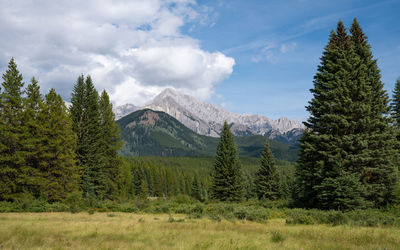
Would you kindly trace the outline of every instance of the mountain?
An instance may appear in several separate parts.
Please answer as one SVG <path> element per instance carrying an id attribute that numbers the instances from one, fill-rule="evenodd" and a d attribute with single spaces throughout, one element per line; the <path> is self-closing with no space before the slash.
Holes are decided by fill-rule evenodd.
<path id="1" fill-rule="evenodd" d="M 139 109 L 139 108 L 132 104 L 128 103 L 120 106 L 115 106 L 113 109 L 113 111 L 115 115 L 115 119 L 117 120 Z"/>
<path id="2" fill-rule="evenodd" d="M 286 137 L 288 142 L 297 140 L 305 127 L 300 122 L 283 117 L 277 120 L 274 120 L 261 115 L 237 114 L 227 111 L 212 104 L 199 101 L 191 96 L 183 94 L 171 88 L 167 88 L 150 102 L 142 108 L 165 112 L 172 116 L 189 128 L 198 134 L 210 136 L 214 137 L 218 137 L 225 119 L 230 124 L 232 133 L 237 136 L 254 135 L 268 135 L 270 139 L 280 138 L 282 141 Z"/>
<path id="3" fill-rule="evenodd" d="M 127 156 L 146 156 L 150 155 L 155 156 L 214 156 L 219 138 L 201 135 L 196 133 L 171 116 L 164 112 L 147 109 L 143 109 L 134 112 L 124 117 L 117 121 L 120 126 L 121 132 L 121 136 L 125 143 L 121 153 Z M 267 137 L 259 135 L 236 137 L 240 156 L 249 156 L 258 157 L 261 153 L 265 144 Z M 274 140 L 270 140 L 271 149 L 277 159 L 292 161 L 297 159 L 298 143 L 290 143 Z"/>
<path id="4" fill-rule="evenodd" d="M 121 132 L 121 136 L 125 143 L 122 153 L 125 155 L 137 155 L 182 156 L 210 155 L 214 152 L 212 148 L 216 148 L 218 141 L 214 138 L 196 134 L 191 130 L 174 118 L 163 112 L 146 109 L 142 109 L 125 116 L 116 122 L 120 125 Z"/>

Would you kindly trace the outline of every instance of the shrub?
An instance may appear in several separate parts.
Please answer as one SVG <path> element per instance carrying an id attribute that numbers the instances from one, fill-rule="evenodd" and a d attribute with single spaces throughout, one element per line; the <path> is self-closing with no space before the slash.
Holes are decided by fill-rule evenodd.
<path id="1" fill-rule="evenodd" d="M 69 194 L 66 199 L 66 203 L 69 207 L 69 209 L 71 212 L 72 213 L 76 213 L 80 211 L 82 206 L 83 206 L 83 201 L 81 192 L 76 191 Z"/>
<path id="2" fill-rule="evenodd" d="M 310 225 L 315 224 L 315 220 L 314 219 L 311 215 L 308 214 L 306 210 L 298 209 L 294 209 L 288 213 L 286 221 L 286 224 L 301 224 Z"/>
<path id="3" fill-rule="evenodd" d="M 271 241 L 275 243 L 279 243 L 283 242 L 286 238 L 286 236 L 285 236 L 279 231 L 272 231 L 271 234 L 272 234 L 271 239 Z"/>

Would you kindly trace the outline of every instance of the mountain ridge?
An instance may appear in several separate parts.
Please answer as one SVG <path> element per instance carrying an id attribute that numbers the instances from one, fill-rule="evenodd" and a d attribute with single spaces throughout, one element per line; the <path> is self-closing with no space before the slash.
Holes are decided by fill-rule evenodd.
<path id="1" fill-rule="evenodd" d="M 290 133 L 297 135 L 303 131 L 304 125 L 295 120 L 291 120 L 285 117 L 274 120 L 262 115 L 240 114 L 236 114 L 212 104 L 200 101 L 193 97 L 181 93 L 171 88 L 167 88 L 151 101 L 142 107 L 135 109 L 151 109 L 157 111 L 162 111 L 172 116 L 189 128 L 198 134 L 210 136 L 214 137 L 218 137 L 225 119 L 231 125 L 231 129 L 234 135 L 238 136 L 251 135 L 268 135 L 272 139 L 278 136 Z"/>
<path id="2" fill-rule="evenodd" d="M 122 155 L 129 156 L 214 156 L 215 154 L 219 138 L 201 135 L 196 133 L 165 112 L 148 109 L 144 109 L 133 112 L 117 121 L 121 130 L 121 137 L 125 144 L 121 152 Z M 253 136 L 235 137 L 235 140 L 238 146 L 238 151 L 241 156 L 259 157 L 264 148 L 267 137 L 259 135 L 251 135 Z M 285 142 L 270 139 L 270 146 L 276 158 L 282 160 L 294 161 L 297 159 L 298 143 L 289 142 Z"/>

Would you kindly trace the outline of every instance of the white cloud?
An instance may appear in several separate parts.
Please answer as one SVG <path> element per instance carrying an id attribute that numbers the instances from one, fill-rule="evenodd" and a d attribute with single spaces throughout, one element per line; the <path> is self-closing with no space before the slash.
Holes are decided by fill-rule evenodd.
<path id="1" fill-rule="evenodd" d="M 219 52 L 209 52 L 201 49 L 197 40 L 181 33 L 180 29 L 184 24 L 199 25 L 209 25 L 205 21 L 212 10 L 198 4 L 193 0 L 117 0 L 94 0 L 82 1 L 74 0 L 52 1 L 48 0 L 34 1 L 25 0 L 13 1 L 0 0 L 0 30 L 3 35 L 0 41 L 0 67 L 3 72 L 11 56 L 15 57 L 17 63 L 26 78 L 36 76 L 45 91 L 53 87 L 62 94 L 63 98 L 69 99 L 71 89 L 79 74 L 90 74 L 99 90 L 106 89 L 117 104 L 129 102 L 139 105 L 143 104 L 166 87 L 173 87 L 202 99 L 209 98 L 218 84 L 232 73 L 235 60 Z"/>
<path id="2" fill-rule="evenodd" d="M 291 42 L 293 43 L 283 44 L 281 45 L 280 49 L 281 53 L 286 53 L 294 51 L 297 45 L 295 42 Z"/>

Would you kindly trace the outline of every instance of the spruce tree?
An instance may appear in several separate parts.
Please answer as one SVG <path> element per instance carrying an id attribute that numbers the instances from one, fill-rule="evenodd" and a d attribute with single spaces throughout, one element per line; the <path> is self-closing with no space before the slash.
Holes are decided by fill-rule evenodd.
<path id="1" fill-rule="evenodd" d="M 99 96 L 93 84 L 91 77 L 87 76 L 85 81 L 85 85 L 84 89 L 85 93 L 85 102 L 83 120 L 83 127 L 85 135 L 80 142 L 82 147 L 86 153 L 83 166 L 85 166 L 83 177 L 83 187 L 84 193 L 88 196 L 94 196 L 100 199 L 104 199 L 106 191 L 106 177 L 104 171 L 105 166 L 104 161 L 104 152 L 102 152 L 102 141 L 101 120 L 99 108 Z"/>
<path id="2" fill-rule="evenodd" d="M 82 142 L 87 135 L 86 131 L 84 129 L 84 115 L 86 102 L 85 95 L 85 84 L 84 75 L 79 76 L 75 85 L 72 92 L 71 99 L 70 113 L 72 121 L 72 126 L 73 130 L 77 137 L 77 148 L 76 150 L 77 164 L 84 169 L 85 157 L 87 153 L 84 146 Z"/>
<path id="3" fill-rule="evenodd" d="M 191 196 L 197 200 L 201 201 L 202 200 L 201 185 L 198 179 L 198 177 L 199 176 L 195 175 L 192 183 L 191 194 Z"/>
<path id="4" fill-rule="evenodd" d="M 0 162 L 0 200 L 12 200 L 18 197 L 18 195 L 27 191 L 27 182 L 29 182 L 27 172 L 25 166 L 25 153 L 22 149 L 24 145 L 26 136 L 26 127 L 24 123 L 23 106 L 23 87 L 24 85 L 22 76 L 18 70 L 13 57 L 8 64 L 8 69 L 2 77 L 3 81 L 2 83 L 3 91 L 0 96 L 1 102 L 1 125 Z"/>
<path id="5" fill-rule="evenodd" d="M 372 55 L 366 56 L 368 50 L 360 32 L 356 32 L 357 28 L 352 27 L 352 38 L 348 35 L 342 22 L 339 22 L 336 32 L 331 32 L 330 40 L 324 51 L 318 71 L 314 79 L 314 88 L 310 90 L 314 96 L 307 108 L 311 115 L 305 124 L 306 128 L 300 141 L 300 156 L 297 166 L 297 191 L 296 198 L 303 206 L 330 209 L 350 209 L 367 206 L 373 206 L 378 207 L 390 201 L 391 185 L 393 178 L 393 171 L 394 141 L 389 125 L 387 96 L 380 81 L 379 71 L 372 59 Z"/>
<path id="6" fill-rule="evenodd" d="M 91 199 L 95 198 L 102 199 L 106 197 L 107 184 L 105 170 L 105 161 L 102 143 L 103 134 L 102 136 L 101 118 L 99 104 L 99 96 L 93 84 L 91 77 L 87 76 L 85 81 L 84 76 L 79 76 L 76 84 L 74 87 L 71 99 L 72 104 L 70 110 L 73 123 L 73 130 L 77 136 L 77 147 L 76 152 L 78 163 L 81 168 L 83 173 L 81 186 L 84 196 Z"/>
<path id="7" fill-rule="evenodd" d="M 99 105 L 100 116 L 101 136 L 101 144 L 103 156 L 102 160 L 104 165 L 104 169 L 103 169 L 107 184 L 106 189 L 106 194 L 107 198 L 111 199 L 117 192 L 118 188 L 117 183 L 118 172 L 121 161 L 118 156 L 118 151 L 122 146 L 120 139 L 120 131 L 119 126 L 115 122 L 115 116 L 112 109 L 112 105 L 109 99 L 109 97 L 106 91 L 103 91 L 100 98 Z"/>
<path id="8" fill-rule="evenodd" d="M 48 121 L 41 117 L 41 113 L 44 108 L 44 102 L 40 92 L 40 88 L 36 79 L 33 77 L 30 84 L 26 87 L 26 98 L 24 101 L 24 120 L 27 127 L 27 137 L 24 145 L 26 169 L 29 169 L 30 186 L 30 191 L 34 197 L 39 197 L 42 192 L 41 186 L 45 182 L 40 173 L 43 169 L 43 164 L 44 162 L 42 158 L 43 146 L 42 142 L 45 135 L 44 128 Z"/>
<path id="9" fill-rule="evenodd" d="M 359 85 L 364 93 L 360 92 L 362 103 L 369 103 L 368 109 L 358 110 L 363 112 L 363 116 L 359 121 L 362 125 L 356 129 L 362 129 L 365 135 L 364 144 L 360 153 L 364 159 L 361 161 L 357 159 L 351 159 L 363 166 L 361 169 L 352 169 L 361 174 L 362 181 L 365 188 L 363 197 L 375 207 L 381 207 L 389 203 L 393 202 L 394 197 L 393 193 L 396 187 L 397 179 L 397 168 L 396 164 L 398 142 L 394 136 L 396 133 L 391 125 L 393 122 L 390 116 L 391 108 L 389 104 L 389 97 L 381 80 L 380 71 L 377 64 L 377 60 L 373 58 L 370 46 L 366 37 L 355 18 L 350 30 L 352 45 L 357 56 L 356 66 L 354 71 L 356 75 L 356 84 Z"/>
<path id="10" fill-rule="evenodd" d="M 234 138 L 230 130 L 228 123 L 225 121 L 221 134 L 221 137 L 218 145 L 215 159 L 214 168 L 212 174 L 212 181 L 211 192 L 212 198 L 217 200 L 224 201 L 240 201 L 244 198 L 243 179 L 241 167 L 238 156 L 236 146 L 234 142 Z"/>
<path id="11" fill-rule="evenodd" d="M 46 121 L 44 128 L 44 134 L 42 138 L 42 152 L 41 152 L 43 164 L 41 173 L 46 182 L 42 183 L 42 188 L 49 201 L 61 201 L 65 199 L 67 195 L 79 188 L 79 171 L 76 165 L 75 157 L 76 143 L 76 137 L 72 130 L 72 122 L 61 96 L 56 93 L 52 88 L 49 93 L 45 96 L 45 104 L 41 114 L 41 119 Z"/>
<path id="12" fill-rule="evenodd" d="M 139 198 L 144 200 L 147 199 L 149 190 L 148 189 L 148 185 L 146 181 L 146 179 L 142 179 L 141 182 L 138 196 Z"/>
<path id="13" fill-rule="evenodd" d="M 280 191 L 279 175 L 275 165 L 275 160 L 269 146 L 268 139 L 267 141 L 264 150 L 261 156 L 261 164 L 260 168 L 256 174 L 256 191 L 258 199 L 263 199 L 276 200 L 278 197 L 279 199 Z"/>
<path id="14" fill-rule="evenodd" d="M 392 116 L 394 120 L 395 125 L 397 128 L 399 132 L 400 128 L 400 78 L 398 78 L 396 82 L 395 87 L 393 94 L 392 109 Z"/>

